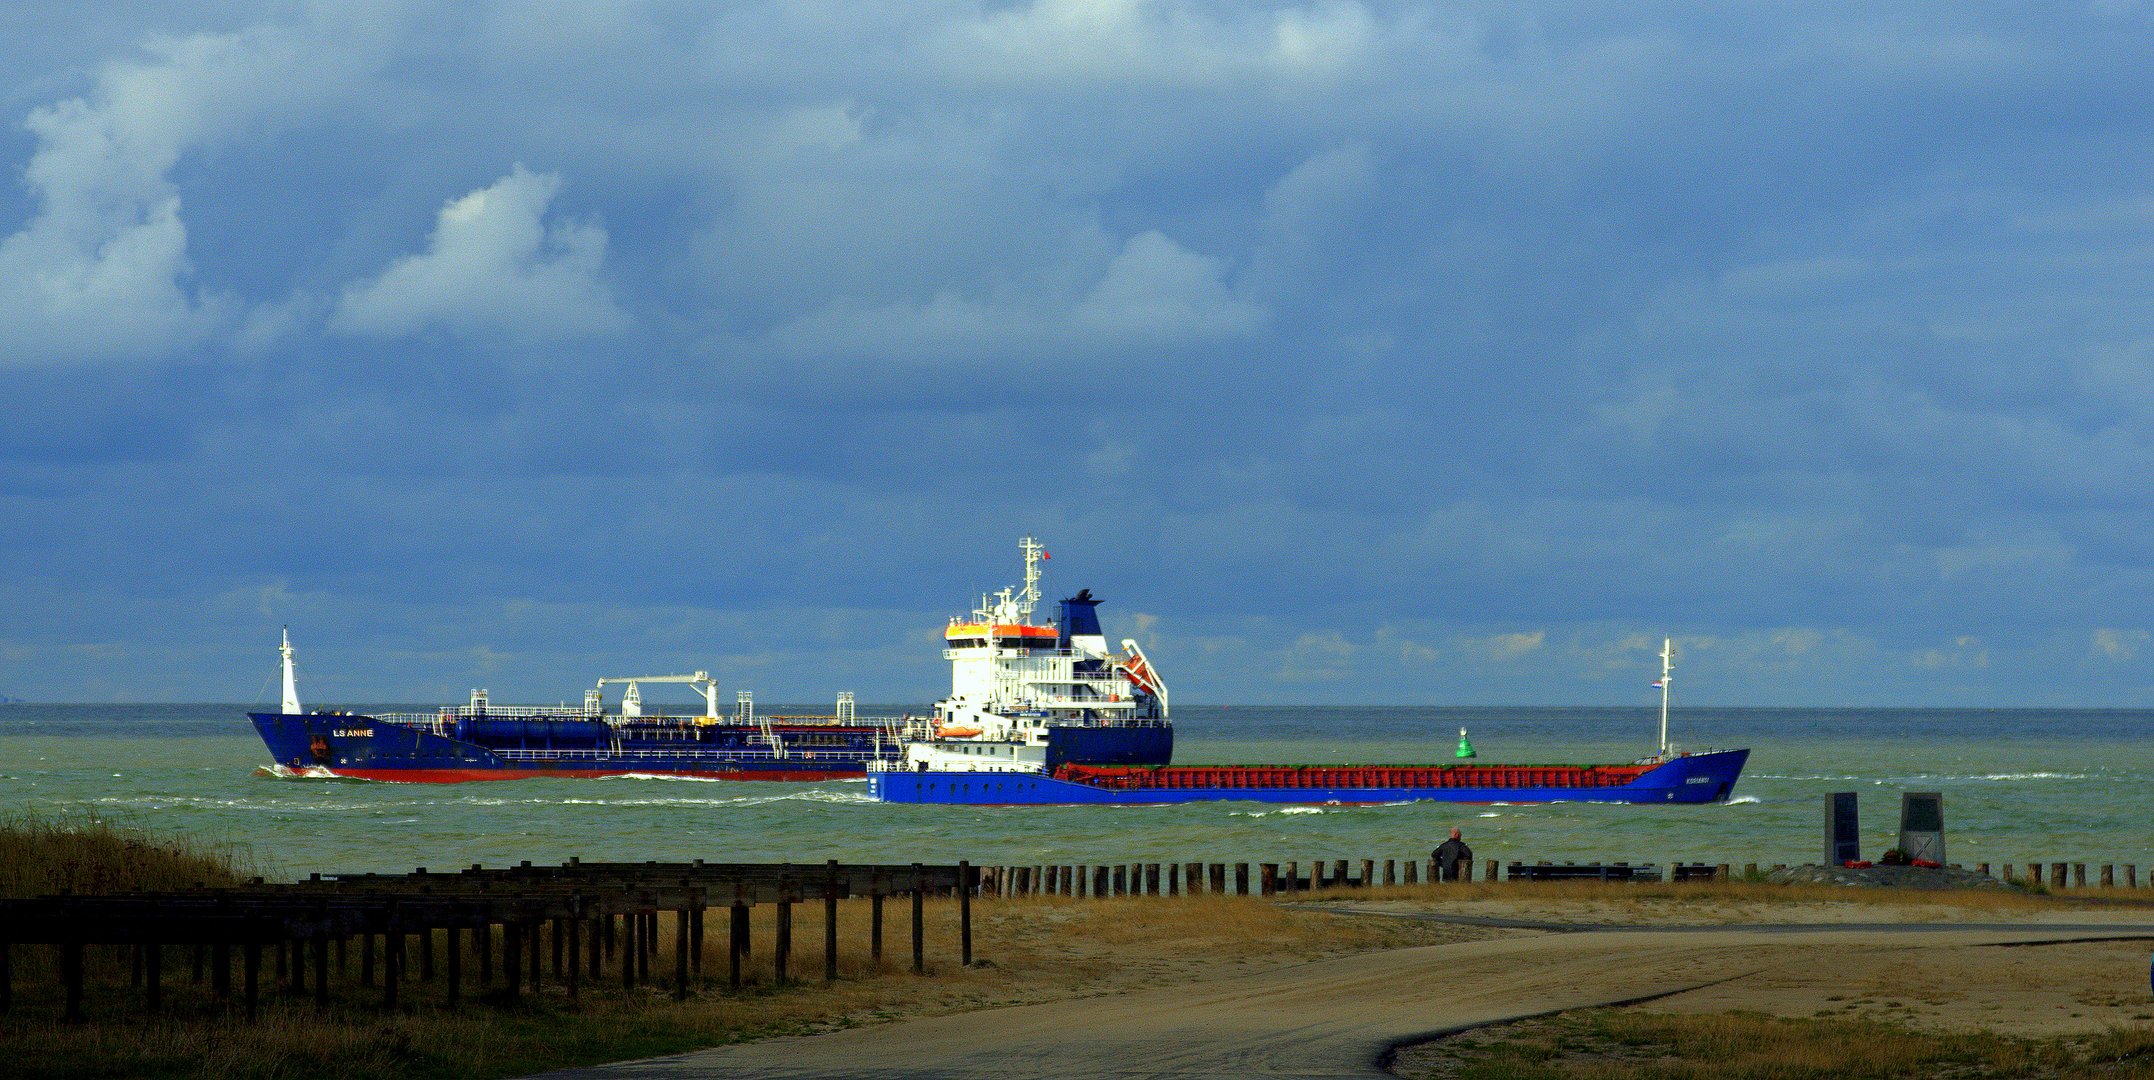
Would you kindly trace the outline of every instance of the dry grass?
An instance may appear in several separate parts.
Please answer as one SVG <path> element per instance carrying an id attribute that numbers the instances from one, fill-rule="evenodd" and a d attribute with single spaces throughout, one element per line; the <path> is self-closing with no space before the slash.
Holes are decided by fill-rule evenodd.
<path id="1" fill-rule="evenodd" d="M 236 884 L 253 875 L 244 852 L 231 845 L 210 844 L 186 838 L 162 838 L 94 816 L 48 818 L 16 813 L 0 817 L 0 897 L 23 897 L 70 892 L 83 895 L 178 889 Z"/>
<path id="2" fill-rule="evenodd" d="M 1481 1030 L 1400 1051 L 1392 1071 L 1415 1080 L 1805 1080 L 1897 1080 L 1904 1077 L 1990 1078 L 1995 1077 L 2123 1078 L 2154 1077 L 2154 1028 L 2134 1027 L 2078 1039 L 2017 1039 L 1976 1031 L 1929 1033 L 1865 1019 L 1799 1020 L 1744 1014 L 1685 1016 L 1634 1010 L 1596 1010 Z"/>

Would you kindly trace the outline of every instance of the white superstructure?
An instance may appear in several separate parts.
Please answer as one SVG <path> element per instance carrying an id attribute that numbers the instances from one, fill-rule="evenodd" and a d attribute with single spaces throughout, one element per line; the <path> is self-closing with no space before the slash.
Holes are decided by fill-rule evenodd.
<path id="1" fill-rule="evenodd" d="M 1164 727 L 1168 717 L 1167 690 L 1135 641 L 1124 639 L 1121 652 L 1110 651 L 1088 589 L 1061 602 L 1059 619 L 1039 622 L 1041 564 L 1051 557 L 1034 537 L 1021 539 L 1025 583 L 984 595 L 968 617 L 953 617 L 946 628 L 944 658 L 951 663 L 951 691 L 909 743 L 905 768 L 953 768 L 970 771 L 1043 768 L 1052 727 Z"/>

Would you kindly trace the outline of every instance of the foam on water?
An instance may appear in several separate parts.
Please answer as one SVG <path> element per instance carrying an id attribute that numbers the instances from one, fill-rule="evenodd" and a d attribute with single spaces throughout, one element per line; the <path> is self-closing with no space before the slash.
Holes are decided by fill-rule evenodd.
<path id="1" fill-rule="evenodd" d="M 274 770 L 239 706 L 0 706 L 0 753 L 9 805 L 40 813 L 93 812 L 139 825 L 246 844 L 266 869 L 293 873 L 382 871 L 488 863 L 715 858 L 788 862 L 851 861 L 1279 861 L 1424 855 L 1451 825 L 1465 825 L 1478 855 L 1516 860 L 1798 862 L 1813 858 L 1824 792 L 1861 790 L 1865 850 L 1891 846 L 1903 790 L 1943 791 L 1954 861 L 2076 861 L 2154 864 L 2143 822 L 2154 817 L 2154 712 L 1683 710 L 1677 723 L 1688 742 L 1753 748 L 1752 767 L 1728 806 L 1635 806 L 1607 803 L 1469 806 L 1427 802 L 1373 806 L 1283 806 L 1228 802 L 1137 807 L 976 807 L 885 805 L 868 800 L 863 780 L 778 784 L 638 774 L 615 780 L 539 779 L 463 784 L 379 783 Z M 1448 761 L 1458 726 L 1471 726 L 1485 762 L 1632 761 L 1651 738 L 1658 710 L 1237 708 L 1178 708 L 1177 759 L 1184 763 Z"/>

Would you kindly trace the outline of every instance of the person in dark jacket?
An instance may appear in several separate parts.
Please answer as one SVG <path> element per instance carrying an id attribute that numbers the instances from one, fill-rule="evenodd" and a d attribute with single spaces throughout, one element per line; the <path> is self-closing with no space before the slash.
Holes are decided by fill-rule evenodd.
<path id="1" fill-rule="evenodd" d="M 1462 868 L 1469 867 L 1473 856 L 1471 849 L 1462 841 L 1460 829 L 1454 827 L 1450 831 L 1448 839 L 1431 852 L 1431 857 L 1437 864 L 1440 881 L 1451 882 L 1460 880 Z"/>

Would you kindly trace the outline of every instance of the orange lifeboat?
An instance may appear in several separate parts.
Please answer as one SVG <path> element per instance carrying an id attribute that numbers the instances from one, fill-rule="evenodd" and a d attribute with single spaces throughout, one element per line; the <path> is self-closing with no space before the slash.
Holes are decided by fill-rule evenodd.
<path id="1" fill-rule="evenodd" d="M 935 735 L 940 738 L 970 738 L 977 737 L 982 733 L 982 729 L 978 727 L 969 727 L 937 725 L 934 730 Z"/>

